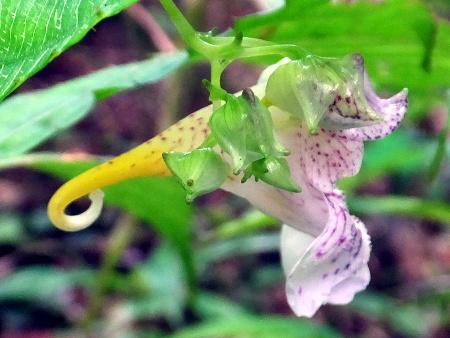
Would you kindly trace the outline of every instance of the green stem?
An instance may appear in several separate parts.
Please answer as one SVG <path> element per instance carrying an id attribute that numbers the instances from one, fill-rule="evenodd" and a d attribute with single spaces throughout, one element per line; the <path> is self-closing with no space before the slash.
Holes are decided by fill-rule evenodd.
<path id="1" fill-rule="evenodd" d="M 223 71 L 226 66 L 221 65 L 221 61 L 216 59 L 217 60 L 211 60 L 211 83 L 214 87 L 218 88 L 222 88 L 221 85 L 221 75 Z M 220 100 L 214 100 L 213 103 L 213 111 L 215 111 L 221 107 L 221 103 Z"/>
<path id="2" fill-rule="evenodd" d="M 269 46 L 264 46 L 246 47 L 243 51 L 239 56 L 241 58 L 269 55 L 280 55 L 284 57 L 288 57 L 291 59 L 299 59 L 307 54 L 306 52 L 297 46 L 293 45 L 267 45 Z"/>
<path id="3" fill-rule="evenodd" d="M 212 47 L 216 47 L 211 45 L 199 38 L 199 35 L 190 24 L 172 0 L 159 0 L 161 4 L 167 12 L 175 25 L 180 34 L 187 44 L 195 50 L 201 54 L 208 56 L 209 52 L 207 51 Z"/>
<path id="4" fill-rule="evenodd" d="M 136 229 L 137 222 L 128 215 L 125 215 L 114 228 L 109 240 L 108 247 L 105 253 L 97 278 L 94 291 L 84 317 L 80 323 L 80 327 L 85 331 L 89 331 L 100 312 L 109 286 L 114 274 L 114 270 L 124 251 L 132 239 Z"/>
<path id="5" fill-rule="evenodd" d="M 191 40 L 195 38 L 196 32 L 175 4 L 170 0 L 160 0 L 161 4 L 167 12 L 175 25 L 177 29 L 185 41 L 189 44 Z"/>

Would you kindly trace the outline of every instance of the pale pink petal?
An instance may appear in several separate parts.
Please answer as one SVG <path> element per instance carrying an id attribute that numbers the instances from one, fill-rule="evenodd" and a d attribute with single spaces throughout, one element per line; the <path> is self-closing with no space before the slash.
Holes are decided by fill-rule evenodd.
<path id="1" fill-rule="evenodd" d="M 355 293 L 356 293 L 365 289 L 370 280 L 370 272 L 367 264 L 363 264 L 359 270 L 357 270 L 355 274 L 342 281 L 334 286 L 331 290 L 330 294 L 328 298 L 328 303 L 340 305 L 347 304 L 353 300 Z"/>
<path id="2" fill-rule="evenodd" d="M 383 99 L 377 96 L 373 89 L 368 76 L 367 71 L 364 72 L 364 85 L 366 98 L 369 104 L 378 114 L 384 118 L 384 122 L 377 125 L 350 129 L 346 131 L 350 138 L 355 138 L 366 141 L 367 140 L 373 140 L 385 137 L 392 133 L 400 124 L 403 119 L 406 112 L 408 104 L 407 99 L 408 90 L 404 89 L 397 94 L 387 99 Z"/>
<path id="3" fill-rule="evenodd" d="M 334 192 L 326 194 L 330 209 L 330 217 L 323 233 L 314 240 L 305 251 L 305 234 L 284 226 L 282 240 L 282 254 L 283 264 L 286 270 L 293 265 L 290 271 L 285 271 L 287 279 L 286 290 L 289 304 L 297 315 L 311 317 L 322 304 L 330 303 L 341 304 L 349 302 L 355 293 L 365 288 L 370 278 L 367 266 L 370 250 L 370 241 L 363 225 L 357 218 L 349 214 L 342 196 L 338 190 Z M 298 248 L 296 258 L 293 246 L 297 241 L 293 237 L 297 237 Z M 293 264 L 297 258 L 297 262 Z"/>
<path id="4" fill-rule="evenodd" d="M 256 182 L 251 178 L 244 183 L 240 183 L 241 176 L 230 175 L 229 179 L 220 187 L 246 199 L 256 208 L 265 213 L 278 219 L 287 224 L 313 236 L 318 236 L 323 230 L 328 218 L 328 206 L 323 194 L 305 181 L 302 176 L 296 176 L 294 171 L 293 175 L 294 179 L 302 188 L 302 193 L 294 193 L 279 189 L 260 181 Z"/>
<path id="5" fill-rule="evenodd" d="M 344 131 L 332 131 L 321 129 L 314 135 L 310 135 L 305 125 L 298 128 L 280 131 L 278 135 L 282 144 L 293 152 L 287 158 L 294 176 L 304 176 L 306 180 L 322 193 L 327 192 L 331 192 L 335 187 L 335 183 L 338 179 L 355 175 L 359 171 L 362 159 L 363 151 L 363 142 L 360 140 L 351 140 Z M 303 185 L 299 186 L 303 189 Z"/>

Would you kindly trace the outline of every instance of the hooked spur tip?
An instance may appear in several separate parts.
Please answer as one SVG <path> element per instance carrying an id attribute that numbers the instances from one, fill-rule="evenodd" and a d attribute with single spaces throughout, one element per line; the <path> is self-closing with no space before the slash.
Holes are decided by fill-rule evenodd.
<path id="1" fill-rule="evenodd" d="M 63 212 L 65 211 L 56 210 L 52 209 L 52 203 L 49 204 L 49 208 L 48 212 L 51 220 L 55 226 L 62 230 L 72 232 L 81 230 L 86 228 L 92 224 L 99 216 L 101 212 L 103 204 L 104 192 L 98 189 L 91 192 L 88 197 L 92 201 L 88 209 L 82 213 L 77 215 L 68 215 Z"/>

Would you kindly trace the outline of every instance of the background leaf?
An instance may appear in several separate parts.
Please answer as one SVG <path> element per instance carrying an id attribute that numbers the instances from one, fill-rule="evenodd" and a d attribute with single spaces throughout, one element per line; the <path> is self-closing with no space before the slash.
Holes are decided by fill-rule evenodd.
<path id="1" fill-rule="evenodd" d="M 96 24 L 103 19 L 117 13 L 138 0 L 93 0 L 87 1 L 79 0 L 75 1 L 59 0 L 35 0 L 31 1 L 23 0 L 4 0 L 0 4 L 0 101 L 29 77 L 45 66 L 48 62 L 57 56 L 64 50 L 78 41 Z"/>
<path id="2" fill-rule="evenodd" d="M 309 321 L 295 318 L 291 318 L 264 316 L 253 316 L 245 315 L 241 317 L 234 317 L 209 321 L 180 330 L 169 338 L 199 338 L 214 337 L 218 338 L 233 337 L 256 337 L 265 338 L 282 337 L 286 338 L 309 337 L 313 338 L 326 337 L 339 337 L 339 334 L 330 329 L 316 325 Z"/>
<path id="3" fill-rule="evenodd" d="M 356 197 L 348 197 L 347 200 L 351 211 L 364 214 L 395 214 L 432 220 L 444 223 L 450 225 L 450 204 L 439 200 L 427 200 L 419 198 L 404 196 L 391 196 L 387 195 L 380 197 L 360 195 Z"/>
<path id="4" fill-rule="evenodd" d="M 393 299 L 385 294 L 374 292 L 364 291 L 356 295 L 349 308 L 355 311 L 366 315 L 381 322 L 388 323 L 398 330 L 411 337 L 425 337 L 431 328 L 437 321 L 436 313 L 428 309 L 424 309 L 417 306 L 414 301 L 401 303 L 397 302 Z M 426 316 L 427 320 L 423 320 Z"/>
<path id="5" fill-rule="evenodd" d="M 448 56 L 448 47 L 450 43 L 450 26 L 447 21 L 433 19 L 433 15 L 424 3 L 418 0 L 388 0 L 380 2 L 372 2 L 360 1 L 349 4 L 344 1 L 334 4 L 327 0 L 288 1 L 285 7 L 265 15 L 256 15 L 244 17 L 237 20 L 234 30 L 242 31 L 244 35 L 264 38 L 281 43 L 295 43 L 315 55 L 334 57 L 339 57 L 355 52 L 362 54 L 372 80 L 377 88 L 388 89 L 396 93 L 405 87 L 409 88 L 411 100 L 408 116 L 416 119 L 424 116 L 425 108 L 431 104 L 444 99 L 446 87 L 450 86 L 450 60 Z"/>
<path id="6" fill-rule="evenodd" d="M 149 83 L 156 82 L 182 65 L 187 60 L 187 55 L 184 51 L 171 54 L 159 54 L 148 60 L 129 64 L 111 67 L 61 84 L 48 89 L 31 93 L 16 95 L 4 101 L 0 106 L 0 157 L 4 158 L 19 155 L 24 153 L 63 129 L 68 128 L 86 115 L 97 101 L 121 91 Z"/>
<path id="7" fill-rule="evenodd" d="M 79 285 L 86 285 L 87 282 L 92 283 L 95 274 L 95 270 L 84 270 L 76 269 L 64 270 L 53 267 L 36 265 L 24 268 L 11 275 L 2 278 L 0 282 L 0 301 L 6 301 L 10 300 L 19 301 L 28 301 L 37 300 L 49 305 L 62 305 L 64 299 L 62 292 L 71 287 Z M 61 296 L 59 302 L 55 302 L 55 298 Z"/>
<path id="8" fill-rule="evenodd" d="M 125 305 L 135 318 L 144 318 L 162 316 L 166 317 L 172 322 L 178 325 L 182 322 L 184 309 L 188 299 L 188 290 L 182 264 L 180 257 L 172 244 L 165 242 L 155 249 L 150 258 L 141 265 L 135 268 L 129 277 L 129 281 L 138 291 L 136 296 L 131 299 Z"/>

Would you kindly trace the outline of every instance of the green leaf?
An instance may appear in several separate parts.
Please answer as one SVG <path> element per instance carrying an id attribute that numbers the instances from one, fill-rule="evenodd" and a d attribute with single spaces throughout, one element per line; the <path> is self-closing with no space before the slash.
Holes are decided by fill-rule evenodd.
<path id="1" fill-rule="evenodd" d="M 188 297 L 188 289 L 186 281 L 186 277 L 183 273 L 182 264 L 179 254 L 171 243 L 165 242 L 160 245 L 157 249 L 153 251 L 149 259 L 134 269 L 130 276 L 130 282 L 138 291 L 137 297 L 126 302 L 124 306 L 128 309 L 127 313 L 131 313 L 134 318 L 143 318 L 148 319 L 149 316 L 162 316 L 166 317 L 175 323 L 180 324 L 183 317 L 183 313 Z"/>
<path id="2" fill-rule="evenodd" d="M 437 148 L 434 156 L 426 172 L 426 181 L 431 184 L 437 177 L 446 160 L 446 156 L 448 145 L 448 137 L 450 130 L 450 117 L 447 116 L 446 124 L 443 129 L 439 133 L 437 139 Z"/>
<path id="3" fill-rule="evenodd" d="M 237 20 L 234 29 L 243 32 L 245 36 L 264 38 L 279 43 L 294 43 L 305 49 L 311 54 L 337 58 L 357 51 L 363 56 L 371 78 L 375 85 L 375 89 L 381 88 L 397 92 L 407 87 L 412 100 L 409 109 L 408 118 L 421 118 L 430 104 L 444 99 L 446 90 L 450 85 L 450 62 L 448 56 L 448 47 L 450 43 L 450 24 L 443 20 L 434 20 L 432 13 L 423 1 L 415 0 L 393 0 L 378 2 L 360 1 L 349 4 L 345 2 L 335 3 L 329 0 L 288 1 L 285 7 L 270 13 L 244 17 Z"/>
<path id="4" fill-rule="evenodd" d="M 231 220 L 221 224 L 216 230 L 216 235 L 220 238 L 236 236 L 241 236 L 246 234 L 253 233 L 263 230 L 270 227 L 279 227 L 280 223 L 281 222 L 271 217 L 266 215 L 259 211 L 254 209 L 251 209 L 242 215 L 238 218 Z"/>
<path id="5" fill-rule="evenodd" d="M 83 36 L 91 30 L 93 26 L 103 19 L 116 14 L 138 0 L 102 0 L 78 1 L 56 0 L 49 1 L 43 0 L 24 1 L 20 0 L 4 0 L 0 4 L 0 101 L 29 77 L 41 69 L 49 62 L 63 51 L 80 40 Z"/>
<path id="6" fill-rule="evenodd" d="M 64 83 L 48 89 L 26 94 L 16 95 L 4 101 L 0 106 L 0 157 L 4 158 L 22 154 L 55 134 L 62 129 L 68 128 L 86 115 L 97 101 L 118 92 L 136 87 L 143 84 L 155 82 L 172 72 L 186 61 L 187 55 L 184 51 L 171 54 L 157 55 L 149 60 L 112 67 Z"/>
<path id="7" fill-rule="evenodd" d="M 367 214 L 378 214 L 382 213 L 386 214 L 397 214 L 406 216 L 423 218 L 450 224 L 450 204 L 441 201 L 427 200 L 413 197 L 403 196 L 396 196 L 389 195 L 381 197 L 367 196 L 347 197 L 347 200 L 350 210 L 356 213 Z"/>
<path id="8" fill-rule="evenodd" d="M 168 336 L 171 338 L 194 338 L 213 337 L 217 338 L 234 337 L 249 337 L 268 338 L 279 337 L 288 338 L 309 337 L 313 338 L 326 337 L 340 337 L 340 335 L 329 328 L 314 324 L 310 321 L 296 318 L 291 318 L 271 316 L 253 316 L 246 315 L 239 317 L 235 317 L 206 321 L 200 324 L 179 330 L 175 334 Z"/>
<path id="9" fill-rule="evenodd" d="M 242 255 L 258 254 L 264 252 L 278 252 L 280 248 L 280 235 L 277 231 L 277 233 L 254 234 L 242 236 L 237 236 L 234 238 L 217 241 L 210 245 L 203 247 L 196 252 L 196 259 L 198 263 L 197 265 L 203 268 L 214 262 L 232 257 L 236 257 Z"/>
<path id="10" fill-rule="evenodd" d="M 376 293 L 374 292 L 365 291 L 356 294 L 354 299 L 347 307 L 358 313 L 384 324 L 390 325 L 393 329 L 398 330 L 406 336 L 413 337 L 426 336 L 437 323 L 437 315 L 432 308 L 420 307 L 415 300 L 411 302 L 401 302 L 397 299 L 391 298 L 380 292 Z M 424 322 L 424 317 L 430 318 Z"/>
<path id="11" fill-rule="evenodd" d="M 213 319 L 221 318 L 240 317 L 246 315 L 250 315 L 250 311 L 241 305 L 234 302 L 230 300 L 211 293 L 205 292 L 199 292 L 194 299 L 193 305 L 195 312 L 203 318 Z"/>
<path id="12" fill-rule="evenodd" d="M 9 244 L 14 244 L 19 243 L 26 238 L 24 225 L 20 218 L 16 214 L 12 213 L 5 213 L 0 215 L 0 245 Z"/>
<path id="13" fill-rule="evenodd" d="M 80 270 L 74 269 L 69 271 L 47 266 L 30 266 L 16 271 L 12 274 L 2 277 L 0 284 L 0 300 L 33 301 L 38 301 L 43 302 L 51 306 L 63 306 L 62 298 L 60 301 L 54 296 L 59 294 L 71 287 L 78 285 L 86 285 L 86 282 L 92 283 L 95 272 L 92 270 Z"/>

